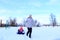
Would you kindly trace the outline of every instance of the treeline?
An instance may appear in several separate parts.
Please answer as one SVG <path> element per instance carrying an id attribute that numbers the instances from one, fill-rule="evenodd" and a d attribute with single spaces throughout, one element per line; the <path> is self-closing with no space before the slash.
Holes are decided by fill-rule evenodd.
<path id="1" fill-rule="evenodd" d="M 0 21 L 0 27 L 11 26 L 17 26 L 17 24 L 16 19 L 11 19 L 7 20 L 5 24 L 1 22 L 3 21 L 1 19 Z"/>
<path id="2" fill-rule="evenodd" d="M 13 19 L 10 19 L 6 21 L 6 24 L 2 23 L 2 20 L 0 18 L 0 27 L 12 26 L 14 27 L 18 26 L 22 26 L 20 25 L 25 26 L 24 22 L 23 24 L 18 24 L 16 18 Z M 50 15 L 50 24 L 44 24 L 41 26 L 60 26 L 60 25 L 57 24 L 56 17 L 52 12 Z M 41 25 L 41 23 L 36 20 L 35 21 L 35 26 L 40 27 Z"/>

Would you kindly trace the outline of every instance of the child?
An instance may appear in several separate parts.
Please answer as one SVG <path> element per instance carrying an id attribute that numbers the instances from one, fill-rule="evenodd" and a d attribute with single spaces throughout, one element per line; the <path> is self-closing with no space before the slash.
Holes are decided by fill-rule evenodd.
<path id="1" fill-rule="evenodd" d="M 25 34 L 22 26 L 18 29 L 18 33 L 16 34 Z"/>

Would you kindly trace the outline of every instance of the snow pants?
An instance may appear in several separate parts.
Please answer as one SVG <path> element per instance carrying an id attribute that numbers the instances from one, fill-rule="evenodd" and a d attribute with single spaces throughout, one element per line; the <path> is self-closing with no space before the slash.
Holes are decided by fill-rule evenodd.
<path id="1" fill-rule="evenodd" d="M 29 34 L 29 38 L 31 38 L 32 28 L 27 28 L 28 30 L 26 35 L 28 36 Z"/>

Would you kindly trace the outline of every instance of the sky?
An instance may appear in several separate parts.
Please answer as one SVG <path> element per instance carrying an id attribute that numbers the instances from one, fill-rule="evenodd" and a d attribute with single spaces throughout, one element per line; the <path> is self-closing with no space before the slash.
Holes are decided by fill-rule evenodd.
<path id="1" fill-rule="evenodd" d="M 59 19 L 60 15 L 59 17 L 60 9 L 60 0 L 0 0 L 0 19 L 2 19 L 4 23 L 7 19 L 12 18 L 16 18 L 18 23 L 20 23 L 23 19 L 27 18 L 31 13 L 33 17 L 36 21 L 37 20 L 41 23 L 49 23 L 50 22 L 49 19 L 51 13 L 53 13 L 55 15 L 58 22 L 59 24 L 60 22 L 60 17 Z"/>

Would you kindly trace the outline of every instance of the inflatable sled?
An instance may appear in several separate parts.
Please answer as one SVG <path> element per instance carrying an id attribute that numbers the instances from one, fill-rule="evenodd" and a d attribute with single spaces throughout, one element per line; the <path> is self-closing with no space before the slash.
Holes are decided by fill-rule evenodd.
<path id="1" fill-rule="evenodd" d="M 20 27 L 20 30 L 19 28 L 17 34 L 25 34 L 24 29 L 23 31 L 23 27 Z"/>

